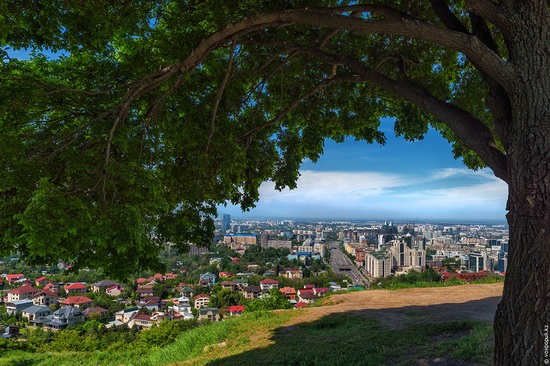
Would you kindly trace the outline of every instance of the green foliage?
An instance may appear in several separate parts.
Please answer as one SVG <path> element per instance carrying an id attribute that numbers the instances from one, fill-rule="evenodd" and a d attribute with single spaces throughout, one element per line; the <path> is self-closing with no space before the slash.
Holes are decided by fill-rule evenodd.
<path id="1" fill-rule="evenodd" d="M 269 295 L 259 299 L 251 300 L 245 304 L 245 312 L 251 312 L 264 311 L 280 309 L 291 309 L 293 306 L 278 289 L 274 288 L 270 290 Z"/>
<path id="2" fill-rule="evenodd" d="M 209 56 L 188 65 L 180 64 L 204 38 L 224 26 L 253 15 L 296 8 L 342 6 L 356 2 L 327 0 L 319 1 L 157 1 L 143 0 L 130 2 L 59 0 L 45 2 L 8 0 L 0 3 L 0 165 L 4 173 L 0 185 L 0 254 L 19 253 L 28 265 L 43 265 L 59 259 L 72 264 L 74 269 L 101 268 L 112 278 L 123 278 L 135 271 L 163 269 L 158 257 L 164 243 L 170 242 L 183 252 L 189 243 L 207 246 L 211 242 L 217 206 L 231 202 L 249 210 L 258 199 L 261 182 L 273 180 L 277 189 L 295 187 L 301 162 L 307 158 L 316 161 L 322 153 L 326 137 L 342 142 L 347 135 L 369 143 L 385 143 L 385 136 L 379 129 L 381 117 L 396 116 L 395 132 L 408 140 L 421 139 L 431 125 L 453 144 L 455 154 L 475 169 L 484 165 L 479 158 L 463 145 L 448 127 L 422 110 L 366 82 L 332 82 L 355 76 L 355 69 L 339 61 L 327 62 L 302 49 L 322 45 L 322 50 L 339 57 L 357 59 L 366 68 L 398 82 L 416 83 L 443 101 L 463 106 L 491 128 L 492 122 L 484 102 L 487 90 L 481 76 L 464 56 L 420 40 L 391 35 L 377 35 L 312 27 L 298 24 L 260 29 L 241 38 L 226 37 L 210 48 Z M 440 24 L 428 1 L 383 3 L 435 25 Z M 11 59 L 5 48 L 29 50 L 30 60 Z M 45 50 L 61 51 L 61 57 L 49 57 Z M 376 19 L 380 15 L 364 11 L 365 19 Z M 466 25 L 470 23 L 465 13 L 457 12 Z M 464 4 L 452 1 L 459 11 Z M 499 48 L 502 37 L 496 32 Z"/>

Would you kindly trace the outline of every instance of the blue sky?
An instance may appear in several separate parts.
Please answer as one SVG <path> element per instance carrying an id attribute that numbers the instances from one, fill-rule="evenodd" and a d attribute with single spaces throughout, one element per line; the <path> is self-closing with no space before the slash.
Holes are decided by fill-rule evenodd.
<path id="1" fill-rule="evenodd" d="M 505 220 L 506 185 L 486 169 L 475 172 L 466 168 L 461 161 L 453 158 L 450 144 L 435 131 L 431 129 L 423 140 L 412 142 L 394 136 L 392 119 L 382 121 L 381 129 L 387 135 L 387 143 L 383 146 L 357 142 L 351 138 L 340 144 L 327 140 L 324 155 L 315 163 L 304 161 L 297 189 L 291 190 L 275 191 L 273 183 L 265 182 L 260 189 L 260 200 L 255 208 L 245 214 L 236 206 L 219 207 L 220 213 L 230 213 L 234 219 L 273 218 L 349 219 L 406 219 L 410 220 L 435 219 L 470 220 Z"/>

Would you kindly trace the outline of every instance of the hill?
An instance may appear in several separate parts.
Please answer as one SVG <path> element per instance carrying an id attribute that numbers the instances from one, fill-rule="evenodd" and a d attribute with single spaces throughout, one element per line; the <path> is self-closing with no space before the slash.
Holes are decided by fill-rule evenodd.
<path id="1" fill-rule="evenodd" d="M 170 345 L 155 349 L 136 349 L 131 351 L 109 352 L 104 351 L 45 353 L 8 352 L 0 360 L 0 365 L 122 365 L 224 365 L 228 366 L 239 365 L 371 365 L 468 366 L 487 365 L 491 363 L 493 338 L 492 319 L 502 292 L 502 283 L 395 290 L 372 290 L 332 295 L 316 306 L 300 310 L 286 310 L 250 313 L 186 331 Z"/>

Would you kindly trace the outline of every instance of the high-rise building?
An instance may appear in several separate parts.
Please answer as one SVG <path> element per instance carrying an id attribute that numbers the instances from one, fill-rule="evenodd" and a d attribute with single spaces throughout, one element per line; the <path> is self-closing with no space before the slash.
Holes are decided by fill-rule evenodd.
<path id="1" fill-rule="evenodd" d="M 231 226 L 231 218 L 229 214 L 223 214 L 223 231 L 226 232 L 230 230 Z"/>

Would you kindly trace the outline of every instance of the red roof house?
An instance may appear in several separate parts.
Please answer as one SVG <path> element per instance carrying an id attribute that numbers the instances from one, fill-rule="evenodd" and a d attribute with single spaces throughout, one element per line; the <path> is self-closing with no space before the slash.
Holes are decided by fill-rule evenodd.
<path id="1" fill-rule="evenodd" d="M 61 301 L 60 302 L 61 305 L 66 306 L 73 306 L 78 308 L 82 308 L 87 307 L 92 305 L 93 301 L 89 298 L 86 296 L 70 296 L 65 299 Z"/>
<path id="2" fill-rule="evenodd" d="M 80 282 L 75 282 L 77 283 L 73 283 L 65 285 L 64 288 L 67 293 L 86 293 L 87 289 L 86 285 Z"/>

